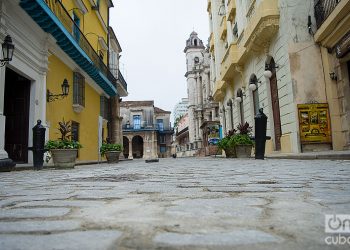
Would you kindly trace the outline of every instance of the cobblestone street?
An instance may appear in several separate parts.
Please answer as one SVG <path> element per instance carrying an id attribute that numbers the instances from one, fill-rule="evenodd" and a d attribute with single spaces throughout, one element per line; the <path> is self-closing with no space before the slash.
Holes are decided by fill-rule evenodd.
<path id="1" fill-rule="evenodd" d="M 325 242 L 325 214 L 350 214 L 350 162 L 346 161 L 258 160 L 241 160 L 206 158 L 160 159 L 159 163 L 148 164 L 141 160 L 125 161 L 115 165 L 101 165 L 79 166 L 72 170 L 20 171 L 0 174 L 1 191 L 0 196 L 0 249 L 209 249 L 337 249 L 336 246 L 328 246 Z M 337 246 L 342 249 L 348 249 L 348 246 Z"/>

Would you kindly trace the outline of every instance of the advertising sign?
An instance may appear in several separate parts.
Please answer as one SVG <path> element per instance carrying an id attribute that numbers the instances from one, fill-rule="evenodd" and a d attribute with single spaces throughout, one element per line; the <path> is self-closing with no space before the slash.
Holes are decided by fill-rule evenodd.
<path id="1" fill-rule="evenodd" d="M 330 122 L 329 115 L 328 104 L 298 104 L 299 125 L 301 142 L 302 144 L 323 143 L 332 143 L 331 135 Z"/>

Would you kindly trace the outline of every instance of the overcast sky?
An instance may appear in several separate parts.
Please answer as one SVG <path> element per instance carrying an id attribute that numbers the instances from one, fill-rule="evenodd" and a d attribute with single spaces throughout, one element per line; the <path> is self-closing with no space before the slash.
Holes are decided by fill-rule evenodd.
<path id="1" fill-rule="evenodd" d="M 186 69 L 186 59 L 183 51 L 185 47 L 185 43 L 191 33 L 194 29 L 206 45 L 209 34 L 209 29 L 208 16 L 206 10 L 207 0 L 114 0 L 113 2 L 115 7 L 111 9 L 111 25 L 114 30 L 123 50 L 121 60 L 121 70 L 125 77 L 128 85 L 129 96 L 122 99 L 131 101 L 138 100 L 155 100 L 155 106 L 172 112 L 174 107 L 182 98 L 187 96 L 186 85 L 186 79 L 184 76 Z"/>

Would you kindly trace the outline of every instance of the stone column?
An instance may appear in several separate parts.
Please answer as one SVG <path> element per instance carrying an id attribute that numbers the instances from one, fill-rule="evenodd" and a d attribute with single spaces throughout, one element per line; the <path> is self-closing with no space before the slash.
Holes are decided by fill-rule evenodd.
<path id="1" fill-rule="evenodd" d="M 129 155 L 128 159 L 133 159 L 132 150 L 132 138 L 130 139 L 129 137 Z"/>
<path id="2" fill-rule="evenodd" d="M 15 164 L 12 160 L 8 158 L 8 154 L 5 150 L 5 126 L 6 118 L 4 115 L 4 101 L 5 81 L 5 71 L 6 67 L 1 67 L 0 70 L 0 171 L 8 171 L 12 169 L 15 165 Z"/>

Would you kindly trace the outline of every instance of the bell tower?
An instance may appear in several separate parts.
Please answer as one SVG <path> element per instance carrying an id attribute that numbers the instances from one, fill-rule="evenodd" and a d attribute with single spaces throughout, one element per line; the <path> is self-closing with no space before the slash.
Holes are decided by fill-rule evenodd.
<path id="1" fill-rule="evenodd" d="M 186 55 L 186 72 L 185 76 L 187 79 L 187 90 L 189 102 L 188 112 L 189 114 L 189 141 L 191 144 L 192 148 L 201 148 L 202 134 L 200 128 L 202 121 L 202 116 L 203 100 L 201 88 L 201 81 L 200 72 L 203 66 L 205 49 L 202 40 L 198 38 L 198 35 L 194 30 L 190 35 L 189 39 L 186 42 L 186 46 L 184 52 Z"/>

